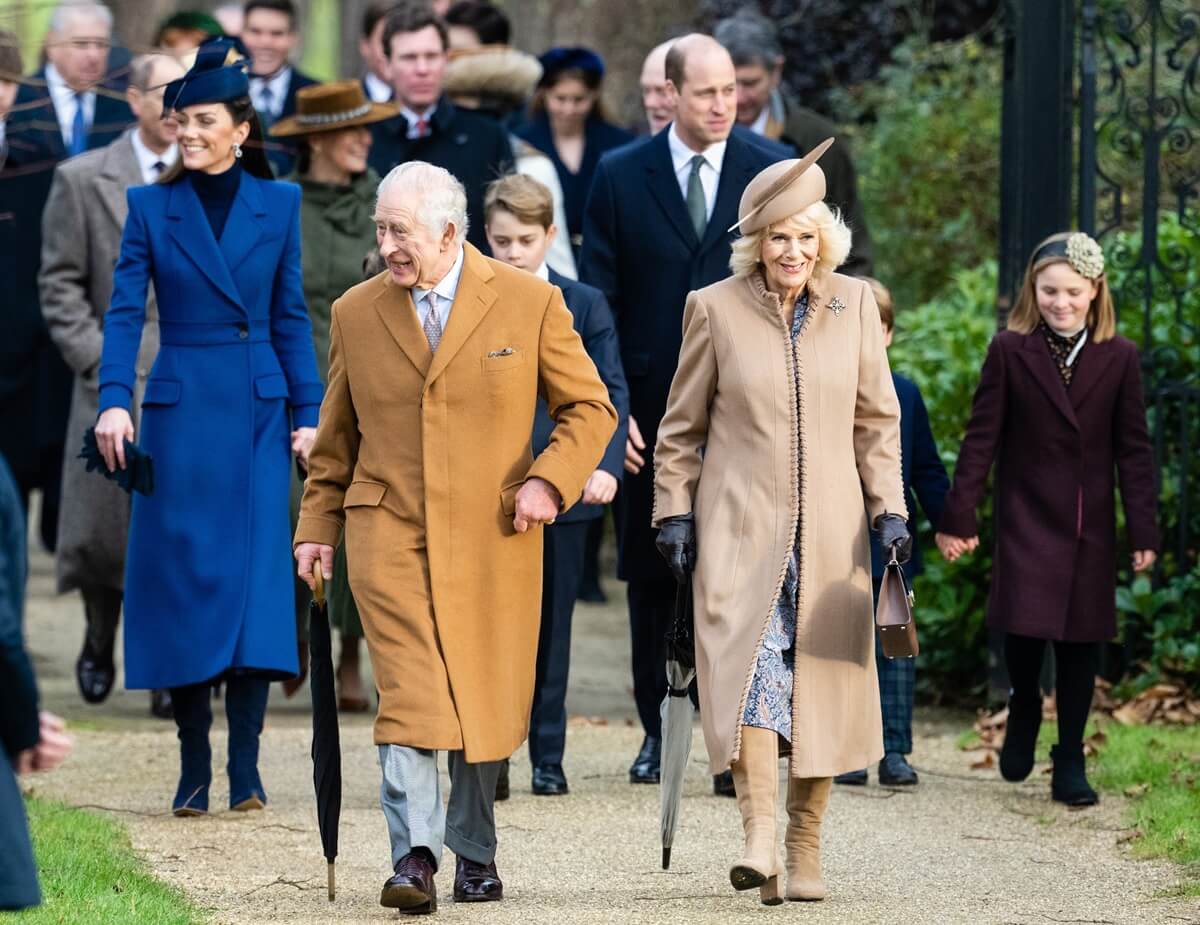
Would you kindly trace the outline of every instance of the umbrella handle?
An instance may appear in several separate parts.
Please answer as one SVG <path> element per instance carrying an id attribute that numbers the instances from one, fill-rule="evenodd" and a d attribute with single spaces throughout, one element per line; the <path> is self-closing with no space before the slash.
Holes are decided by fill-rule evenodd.
<path id="1" fill-rule="evenodd" d="M 314 591 L 313 595 L 317 605 L 325 605 L 325 593 L 323 572 L 320 559 L 319 558 L 313 562 Z"/>

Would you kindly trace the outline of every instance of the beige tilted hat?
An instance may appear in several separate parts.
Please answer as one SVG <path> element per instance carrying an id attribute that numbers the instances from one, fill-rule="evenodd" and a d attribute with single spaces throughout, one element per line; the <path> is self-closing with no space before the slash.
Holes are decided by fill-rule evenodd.
<path id="1" fill-rule="evenodd" d="M 738 213 L 739 221 L 727 230 L 732 231 L 738 229 L 746 235 L 802 212 L 814 203 L 823 200 L 826 194 L 826 181 L 824 173 L 815 161 L 835 142 L 832 137 L 818 144 L 802 158 L 780 161 L 765 168 L 748 184 L 740 200 Z"/>

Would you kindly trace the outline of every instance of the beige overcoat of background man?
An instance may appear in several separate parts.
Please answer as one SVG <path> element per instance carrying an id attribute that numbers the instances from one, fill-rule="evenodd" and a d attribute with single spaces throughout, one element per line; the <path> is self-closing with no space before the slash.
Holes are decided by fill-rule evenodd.
<path id="1" fill-rule="evenodd" d="M 779 591 L 798 526 L 799 574 L 795 651 L 790 775 L 799 778 L 821 778 L 864 767 L 884 755 L 873 637 L 869 524 L 882 514 L 906 512 L 900 476 L 898 406 L 883 345 L 878 309 L 865 282 L 835 273 L 809 283 L 808 319 L 795 347 L 801 379 L 797 389 L 778 297 L 764 290 L 759 276 L 729 278 L 690 295 L 685 313 L 685 340 L 657 450 L 654 523 L 695 511 L 697 560 L 693 581 L 701 715 L 713 773 L 723 772 L 738 755 L 741 719 L 759 645 Z"/>

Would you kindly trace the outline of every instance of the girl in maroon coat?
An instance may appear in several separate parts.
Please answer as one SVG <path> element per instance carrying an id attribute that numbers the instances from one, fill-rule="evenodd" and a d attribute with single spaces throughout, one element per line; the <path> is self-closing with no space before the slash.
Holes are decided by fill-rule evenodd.
<path id="1" fill-rule="evenodd" d="M 1103 252 L 1088 235 L 1076 232 L 1053 235 L 1035 249 L 1008 325 L 990 344 L 936 540 L 944 557 L 951 561 L 978 546 L 975 510 L 984 496 L 989 468 L 996 460 L 995 497 L 996 544 L 988 616 L 988 624 L 1005 632 L 1005 656 L 1011 683 L 1007 732 L 999 763 L 1004 779 L 1020 782 L 1031 773 L 1041 716 L 1040 669 L 1047 640 L 1055 648 L 1058 743 L 1053 749 L 1052 798 L 1074 806 L 1095 804 L 1097 797 L 1085 777 L 1082 737 L 1091 703 L 1100 643 L 1115 636 L 1116 531 L 1114 489 L 1119 478 L 1135 572 L 1151 568 L 1157 547 L 1156 486 L 1136 346 L 1116 333 L 1115 314 L 1105 277 Z"/>

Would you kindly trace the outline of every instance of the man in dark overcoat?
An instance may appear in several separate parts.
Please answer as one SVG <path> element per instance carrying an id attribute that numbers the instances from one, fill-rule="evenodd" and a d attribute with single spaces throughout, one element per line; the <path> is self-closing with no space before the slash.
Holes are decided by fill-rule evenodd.
<path id="1" fill-rule="evenodd" d="M 114 483 L 87 471 L 76 455 L 98 414 L 98 370 L 103 340 L 103 319 L 111 297 L 113 269 L 118 258 L 127 211 L 126 190 L 155 181 L 176 160 L 175 121 L 162 119 L 162 87 L 184 74 L 184 67 L 167 55 L 145 55 L 132 61 L 127 99 L 139 122 L 110 145 L 66 161 L 57 168 L 43 217 L 43 248 L 39 280 L 41 309 L 51 338 L 75 376 L 66 434 L 56 565 L 58 592 L 81 591 L 87 623 L 83 647 L 75 667 L 81 696 L 90 704 L 105 701 L 115 680 L 113 651 L 123 595 L 125 555 L 131 496 Z M 136 429 L 145 380 L 158 352 L 157 310 L 152 291 L 148 299 L 133 407 Z M 160 690 L 151 699 L 154 714 L 169 717 L 169 694 Z"/>
<path id="2" fill-rule="evenodd" d="M 793 147 L 801 157 L 829 137 L 841 135 L 833 123 L 818 113 L 801 105 L 781 88 L 785 61 L 776 26 L 764 16 L 749 9 L 742 9 L 736 14 L 719 22 L 714 29 L 714 37 L 726 47 L 734 61 L 738 82 L 738 123 L 763 138 L 783 142 Z M 858 196 L 856 171 L 850 150 L 842 137 L 822 158 L 821 163 L 827 182 L 827 201 L 838 209 L 853 233 L 852 251 L 840 271 L 854 276 L 870 276 L 873 264 L 870 237 L 862 203 Z"/>
<path id="3" fill-rule="evenodd" d="M 384 48 L 389 57 L 392 82 L 400 115 L 370 126 L 373 140 L 368 163 L 383 177 L 397 164 L 412 160 L 426 161 L 450 171 L 464 186 L 468 196 L 469 242 L 487 254 L 483 201 L 487 185 L 508 171 L 514 158 L 507 132 L 497 121 L 454 105 L 441 91 L 447 59 L 448 37 L 445 25 L 422 2 L 410 2 L 388 13 L 383 32 Z"/>
<path id="4" fill-rule="evenodd" d="M 731 134 L 736 112 L 736 85 L 733 62 L 726 51 L 709 36 L 691 35 L 677 40 L 666 55 L 666 72 L 676 120 L 666 129 L 605 155 L 598 167 L 585 218 L 581 279 L 603 291 L 614 312 L 630 396 L 629 437 L 626 450 L 626 477 L 617 501 L 619 576 L 628 582 L 635 700 L 646 738 L 629 772 L 632 783 L 658 782 L 661 731 L 659 708 L 666 691 L 664 636 L 673 611 L 676 584 L 654 545 L 655 532 L 651 527 L 654 445 L 681 347 L 684 303 L 688 293 L 726 277 L 739 200 L 748 181 L 778 157 Z"/>
<path id="5" fill-rule="evenodd" d="M 41 219 L 56 164 L 71 156 L 109 144 L 134 120 L 123 94 L 102 86 L 111 42 L 112 13 L 100 2 L 61 3 L 52 13 L 45 45 L 47 65 L 22 83 L 6 126 L 6 155 L 0 175 L 0 267 L 6 287 L 6 311 L 0 314 L 0 413 L 6 422 L 0 448 L 13 470 L 23 499 L 36 487 L 43 491 L 41 539 L 49 549 L 55 545 L 65 428 L 70 399 L 71 374 L 48 337 L 39 306 L 38 280 L 41 246 Z"/>

